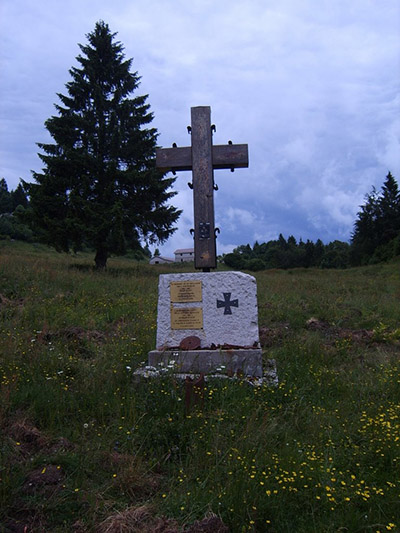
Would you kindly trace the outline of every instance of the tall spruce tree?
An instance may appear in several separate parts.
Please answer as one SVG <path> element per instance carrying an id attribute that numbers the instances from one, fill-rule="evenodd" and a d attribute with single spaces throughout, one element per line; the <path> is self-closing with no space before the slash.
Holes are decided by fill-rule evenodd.
<path id="1" fill-rule="evenodd" d="M 62 105 L 55 105 L 58 115 L 48 119 L 45 124 L 55 144 L 37 144 L 44 154 L 38 154 L 46 166 L 41 173 L 33 173 L 36 183 L 28 185 L 33 216 L 33 226 L 40 234 L 43 241 L 61 251 L 77 250 L 85 243 L 96 250 L 95 261 L 97 268 L 104 268 L 111 253 L 123 254 L 129 249 L 139 249 L 141 241 L 163 243 L 175 230 L 173 226 L 181 212 L 166 203 L 176 194 L 169 189 L 176 178 L 167 178 L 155 167 L 156 129 L 145 127 L 154 119 L 147 101 L 148 95 L 131 97 L 139 85 L 140 78 L 137 72 L 130 72 L 132 60 L 125 60 L 122 43 L 116 41 L 107 24 L 102 21 L 96 23 L 94 31 L 87 35 L 88 44 L 79 46 L 82 52 L 76 58 L 80 66 L 69 69 L 72 80 L 65 85 L 68 95 L 58 94 Z"/>
<path id="2" fill-rule="evenodd" d="M 373 188 L 371 192 L 365 197 L 365 202 L 357 216 L 351 240 L 351 261 L 353 265 L 366 264 L 370 262 L 378 262 L 380 257 L 390 258 L 393 254 L 397 253 L 397 246 L 394 245 L 394 241 L 400 239 L 400 194 L 397 182 L 389 171 L 387 176 L 380 192 Z"/>
<path id="3" fill-rule="evenodd" d="M 9 213 L 12 211 L 12 204 L 11 195 L 8 189 L 7 183 L 5 179 L 1 177 L 0 182 L 0 214 Z"/>
<path id="4" fill-rule="evenodd" d="M 398 185 L 391 173 L 389 172 L 382 187 L 382 192 L 379 204 L 379 210 L 381 227 L 382 241 L 383 244 L 390 242 L 393 239 L 400 235 L 400 193 Z"/>

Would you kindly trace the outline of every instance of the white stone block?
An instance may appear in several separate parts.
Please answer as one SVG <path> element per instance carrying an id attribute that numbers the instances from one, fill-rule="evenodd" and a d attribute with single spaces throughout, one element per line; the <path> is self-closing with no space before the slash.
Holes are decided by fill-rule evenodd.
<path id="1" fill-rule="evenodd" d="M 209 348 L 226 344 L 241 347 L 259 347 L 257 296 L 256 281 L 254 277 L 240 272 L 211 272 L 209 273 L 188 273 L 160 275 L 159 286 L 157 331 L 157 350 L 162 350 L 177 347 L 184 338 L 191 336 L 196 336 L 200 338 L 202 349 Z M 173 293 L 171 298 L 171 285 Z"/>

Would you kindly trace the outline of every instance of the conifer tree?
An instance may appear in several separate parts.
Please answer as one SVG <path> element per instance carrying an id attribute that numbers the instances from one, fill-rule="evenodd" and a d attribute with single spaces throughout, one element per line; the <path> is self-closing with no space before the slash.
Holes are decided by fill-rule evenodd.
<path id="1" fill-rule="evenodd" d="M 379 256 L 387 257 L 396 252 L 397 248 L 393 245 L 393 241 L 400 238 L 400 194 L 397 182 L 389 171 L 382 188 L 381 192 L 376 191 L 375 187 L 365 198 L 365 202 L 357 216 L 351 240 L 351 260 L 353 265 L 366 264 L 371 261 L 376 262 L 380 260 Z M 388 248 L 382 255 L 383 248 Z M 390 245 L 390 253 L 389 250 L 388 245 Z M 380 251 L 379 255 L 376 251 Z"/>
<path id="2" fill-rule="evenodd" d="M 387 243 L 400 234 L 400 193 L 398 185 L 391 173 L 389 172 L 382 187 L 382 192 L 379 204 L 379 214 L 381 229 L 381 238 L 383 243 Z"/>
<path id="3" fill-rule="evenodd" d="M 19 183 L 16 189 L 11 193 L 12 204 L 13 212 L 18 206 L 22 206 L 23 208 L 27 208 L 28 206 L 28 199 L 25 191 L 24 188 L 21 183 Z"/>
<path id="4" fill-rule="evenodd" d="M 96 250 L 95 263 L 98 268 L 104 268 L 111 253 L 123 254 L 128 249 L 138 249 L 143 240 L 149 243 L 164 242 L 175 230 L 173 226 L 181 212 L 166 203 L 176 194 L 169 189 L 176 178 L 167 178 L 155 167 L 156 129 L 148 127 L 153 118 L 147 99 L 148 95 L 131 97 L 139 86 L 140 78 L 137 72 L 130 72 L 132 60 L 125 60 L 122 43 L 116 41 L 107 24 L 101 21 L 96 23 L 94 31 L 87 35 L 88 44 L 79 46 L 82 53 L 76 57 L 79 66 L 69 69 L 72 80 L 66 84 L 67 95 L 58 94 L 61 104 L 54 105 L 59 115 L 47 119 L 45 126 L 54 140 L 53 144 L 37 144 L 44 153 L 38 154 L 45 166 L 41 173 L 33 173 L 36 183 L 28 185 L 33 215 L 33 228 L 40 232 L 41 239 L 61 251 L 77 250 L 85 243 Z"/>
<path id="5" fill-rule="evenodd" d="M 10 192 L 9 193 L 7 183 L 4 178 L 0 178 L 0 214 L 12 212 L 12 204 Z"/>

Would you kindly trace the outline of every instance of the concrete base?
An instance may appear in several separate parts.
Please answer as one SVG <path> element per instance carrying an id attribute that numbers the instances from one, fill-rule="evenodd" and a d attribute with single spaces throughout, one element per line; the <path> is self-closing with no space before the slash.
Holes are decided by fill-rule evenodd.
<path id="1" fill-rule="evenodd" d="M 233 375 L 238 373 L 244 376 L 263 377 L 262 358 L 262 350 L 258 348 L 253 349 L 210 350 L 168 350 L 162 351 L 154 350 L 149 353 L 148 362 L 149 366 L 156 368 L 162 366 L 171 368 L 174 372 L 181 373 L 206 374 L 219 373 L 228 375 Z"/>

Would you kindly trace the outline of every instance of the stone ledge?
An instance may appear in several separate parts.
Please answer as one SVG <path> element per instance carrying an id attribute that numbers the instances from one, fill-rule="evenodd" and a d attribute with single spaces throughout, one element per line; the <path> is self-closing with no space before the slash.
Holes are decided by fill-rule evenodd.
<path id="1" fill-rule="evenodd" d="M 148 364 L 152 367 L 158 367 L 162 366 L 170 368 L 176 373 L 191 374 L 212 374 L 217 372 L 223 374 L 230 375 L 241 374 L 245 376 L 258 377 L 263 377 L 262 358 L 262 351 L 259 347 L 254 349 L 209 350 L 168 350 L 162 351 L 154 350 L 149 352 L 148 357 Z"/>
<path id="2" fill-rule="evenodd" d="M 158 367 L 148 366 L 140 367 L 133 372 L 133 382 L 138 383 L 154 379 L 169 377 L 182 382 L 188 378 L 191 380 L 196 380 L 203 376 L 206 383 L 209 382 L 225 380 L 232 382 L 245 382 L 254 387 L 259 387 L 264 385 L 269 386 L 276 387 L 279 383 L 277 371 L 277 367 L 275 359 L 266 359 L 264 362 L 264 372 L 262 377 L 242 376 L 238 375 L 228 376 L 227 374 L 217 373 L 212 374 L 184 373 L 174 372 L 172 366 L 168 365 L 166 368 L 164 365 Z"/>

